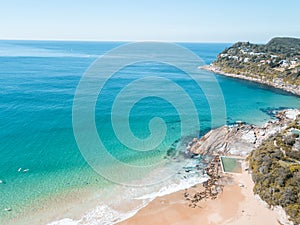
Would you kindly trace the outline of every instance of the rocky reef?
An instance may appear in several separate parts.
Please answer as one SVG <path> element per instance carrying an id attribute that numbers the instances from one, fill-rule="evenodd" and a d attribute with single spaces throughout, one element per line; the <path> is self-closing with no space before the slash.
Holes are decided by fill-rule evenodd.
<path id="1" fill-rule="evenodd" d="M 216 199 L 218 195 L 222 192 L 224 184 L 221 182 L 222 176 L 222 171 L 220 163 L 220 159 L 218 156 L 214 156 L 208 165 L 205 169 L 205 173 L 209 176 L 209 179 L 203 183 L 202 184 L 202 188 L 201 190 L 197 192 L 192 194 L 190 193 L 186 190 L 184 194 L 184 196 L 185 200 L 189 202 L 189 207 L 193 208 L 197 207 L 199 202 L 206 199 Z"/>

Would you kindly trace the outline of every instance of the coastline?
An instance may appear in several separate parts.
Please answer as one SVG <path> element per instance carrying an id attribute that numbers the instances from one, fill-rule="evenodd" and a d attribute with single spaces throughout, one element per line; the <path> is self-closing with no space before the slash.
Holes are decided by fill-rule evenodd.
<path id="1" fill-rule="evenodd" d="M 254 194 L 253 190 L 254 184 L 247 160 L 241 163 L 242 168 L 241 173 L 228 173 L 223 171 L 223 165 L 220 179 L 214 180 L 213 185 L 208 187 L 216 189 L 220 186 L 223 187 L 221 192 L 216 195 L 198 199 L 199 193 L 202 193 L 206 183 L 200 183 L 190 188 L 167 195 L 156 198 L 130 218 L 117 224 L 123 225 L 148 224 L 199 224 L 199 222 L 204 225 L 237 225 L 241 224 L 246 225 L 260 224 L 275 225 L 293 225 L 283 208 L 279 206 L 271 207 L 258 196 Z M 220 158 L 220 155 L 232 156 L 245 159 L 251 151 L 261 144 L 261 142 L 277 132 L 284 130 L 289 122 L 294 121 L 298 114 L 300 116 L 300 110 L 294 109 L 280 111 L 277 115 L 278 121 L 269 121 L 264 125 L 260 127 L 241 123 L 232 127 L 225 126 L 212 130 L 200 139 L 193 140 L 192 146 L 188 146 L 188 150 L 193 153 L 202 155 L 203 154 L 214 155 Z M 217 135 L 223 138 L 216 139 Z M 191 200 L 189 196 L 193 196 Z"/>
<path id="2" fill-rule="evenodd" d="M 162 193 L 158 192 L 143 196 L 139 200 L 150 199 L 142 206 L 129 213 L 121 214 L 111 222 L 106 224 L 134 225 L 135 224 L 183 224 L 199 224 L 199 222 L 204 225 L 237 225 L 241 224 L 246 225 L 260 224 L 275 225 L 292 225 L 285 212 L 281 207 L 270 207 L 256 195 L 255 196 L 253 190 L 254 184 L 247 162 L 243 161 L 241 173 L 224 173 L 223 170 L 218 170 L 221 178 L 215 179 L 208 185 L 205 179 L 197 182 L 184 188 L 171 190 L 170 187 L 165 186 Z M 284 129 L 287 123 L 293 120 L 300 112 L 298 109 L 289 109 L 278 112 L 277 116 L 278 120 L 271 120 L 262 126 L 258 126 L 241 123 L 231 126 L 225 126 L 212 130 L 200 139 L 195 139 L 187 146 L 187 150 L 196 155 L 203 155 L 220 157 L 221 155 L 239 157 L 243 159 L 263 140 L 275 133 Z M 49 223 L 49 225 L 61 225 L 66 224 L 71 225 L 86 224 L 90 224 L 92 218 L 98 219 L 104 216 L 102 208 L 90 215 L 84 215 L 83 219 L 75 220 L 67 218 Z M 200 200 L 195 201 L 195 196 L 206 190 L 218 189 L 220 186 L 223 190 L 214 195 L 210 190 L 209 194 Z M 209 163 L 205 170 L 211 180 L 212 176 L 209 173 L 210 166 L 213 161 L 211 156 L 208 161 Z M 74 218 L 75 214 L 71 213 L 69 218 Z M 124 213 L 128 207 L 123 205 Z M 186 175 L 192 172 L 186 172 L 181 175 Z M 115 216 L 122 212 L 118 210 Z M 198 151 L 203 148 L 205 152 Z M 217 135 L 223 138 L 216 138 Z M 226 146 L 221 144 L 226 142 Z"/>
<path id="3" fill-rule="evenodd" d="M 212 64 L 208 65 L 207 65 L 199 67 L 199 69 L 202 69 L 208 71 L 224 76 L 241 79 L 250 81 L 266 85 L 270 87 L 271 87 L 282 90 L 297 96 L 300 97 L 300 86 L 296 85 L 289 84 L 285 84 L 282 80 L 277 78 L 275 82 L 275 80 L 272 82 L 267 80 L 263 80 L 260 76 L 256 75 L 248 76 L 241 74 L 239 74 L 227 73 L 223 71 L 218 67 L 216 67 Z"/>
<path id="4" fill-rule="evenodd" d="M 282 224 L 282 220 L 275 211 L 269 209 L 267 205 L 256 196 L 254 196 L 252 189 L 254 185 L 250 175 L 244 169 L 242 174 L 228 174 L 223 177 L 230 180 L 228 184 L 225 186 L 223 191 L 217 199 L 208 199 L 199 203 L 196 208 L 191 208 L 188 203 L 183 198 L 185 191 L 178 192 L 165 196 L 157 198 L 144 208 L 139 211 L 136 215 L 118 224 L 121 225 L 155 224 L 159 225 L 172 224 L 182 225 L 187 224 L 218 225 L 238 225 L 236 224 L 250 225 L 257 224 L 278 225 Z M 192 193 L 200 190 L 201 188 L 200 184 L 187 190 Z"/>
<path id="5" fill-rule="evenodd" d="M 4 141 L 2 155 L 2 163 L 14 158 L 14 164 L 4 164 L 0 178 L 4 182 L 0 185 L 2 206 L 0 216 L 2 221 L 13 219 L 10 223 L 4 222 L 0 224 L 45 224 L 68 218 L 74 224 L 79 224 L 82 218 L 87 220 L 93 217 L 102 221 L 110 221 L 132 215 L 120 212 L 117 208 L 109 207 L 110 201 L 124 203 L 128 210 L 131 205 L 119 198 L 122 195 L 135 201 L 130 192 L 126 192 L 122 189 L 115 191 L 108 187 L 105 181 L 86 166 L 81 169 L 81 164 L 86 164 L 77 149 L 70 120 L 65 118 L 71 118 L 70 106 L 73 98 L 73 89 L 77 84 L 76 78 L 89 63 L 79 63 L 72 58 L 53 57 L 50 61 L 42 53 L 33 58 L 22 57 L 12 64 L 5 64 L 4 69 L 2 86 L 13 84 L 4 97 L 6 107 L 2 108 L 1 112 L 4 116 L 1 121 L 8 125 L 7 129 L 3 129 Z M 249 88 L 242 82 L 232 82 L 232 79 L 223 79 L 229 81 L 228 85 L 233 83 L 232 90 L 244 91 L 246 98 L 250 102 L 249 106 L 236 103 L 235 99 L 236 91 L 228 92 L 226 97 L 233 100 L 229 106 L 231 110 L 228 115 L 230 124 L 238 120 L 242 120 L 255 124 L 267 122 L 269 114 L 260 110 L 269 108 L 273 110 L 280 106 L 292 107 L 299 104 L 295 97 L 264 91 L 260 99 L 253 97 L 251 101 L 247 96 L 255 96 L 259 87 Z M 196 44 L 195 49 L 205 61 L 210 61 L 225 45 L 200 45 Z M 204 110 L 202 115 L 202 98 L 198 88 L 194 89 L 182 79 L 183 87 L 190 93 L 204 123 L 209 116 Z M 92 43 L 92 45 L 74 45 L 74 51 L 90 53 L 91 49 L 106 50 L 109 45 Z M 166 122 L 173 128 L 179 126 L 179 121 L 173 116 L 175 112 L 172 106 L 170 111 L 166 112 Z M 68 52 L 70 44 L 48 43 L 50 48 Z M 137 76 L 140 72 L 134 69 L 124 80 L 116 80 L 117 84 L 123 86 L 133 76 Z M 43 86 L 43 92 L 38 95 L 36 91 L 26 92 L 39 87 L 41 80 L 35 77 L 40 77 L 45 84 L 50 83 L 54 85 Z M 38 42 L 22 43 L 21 46 L 44 48 L 44 44 Z M 49 66 L 64 68 L 66 64 L 70 65 L 66 71 L 50 70 Z M 145 111 L 145 116 L 156 115 L 156 104 L 153 109 Z M 137 121 L 137 130 L 145 130 L 144 124 Z M 18 173 L 18 167 L 31 169 L 26 173 Z M 173 78 L 173 70 L 162 71 L 157 70 L 158 74 L 167 72 Z M 10 76 L 4 71 L 15 71 L 18 76 Z M 24 83 L 19 77 L 28 77 L 31 82 Z M 109 130 L 103 129 L 106 136 L 111 137 Z M 170 193 L 177 190 L 164 186 Z M 107 201 L 108 196 L 102 192 L 110 192 L 111 196 Z M 114 100 L 108 93 L 107 100 Z M 178 97 L 178 103 L 186 103 Z M 60 112 L 59 116 L 55 116 L 56 109 Z M 24 51 L 16 46 L 16 51 Z M 3 61 L 11 60 L 3 56 Z M 39 75 L 40 69 L 46 72 Z M 26 110 L 31 109 L 34 116 Z M 201 130 L 206 125 L 201 124 Z M 11 212 L 4 210 L 11 208 Z M 18 94 L 18 99 L 13 93 Z M 26 98 L 21 97 L 26 93 Z M 13 87 L 19 87 L 16 91 Z M 106 140 L 110 145 L 110 139 Z M 158 195 L 168 194 L 165 192 Z M 159 177 L 159 173 L 154 173 Z"/>
<path id="6" fill-rule="evenodd" d="M 202 191 L 204 180 L 196 182 L 182 190 L 170 190 L 170 187 L 165 187 L 165 191 L 151 196 L 151 200 L 142 206 L 130 212 L 126 212 L 126 206 L 123 206 L 124 211 L 123 215 L 119 210 L 114 210 L 110 208 L 96 207 L 96 210 L 82 214 L 82 211 L 65 211 L 63 215 L 69 215 L 64 220 L 61 216 L 55 219 L 46 216 L 36 223 L 47 221 L 49 225 L 67 225 L 91 224 L 93 218 L 98 219 L 105 215 L 104 212 L 115 218 L 107 218 L 111 221 L 115 220 L 115 222 L 106 224 L 143 224 L 198 224 L 200 220 L 204 224 L 240 224 L 251 225 L 263 221 L 264 224 L 283 224 L 290 225 L 286 218 L 283 210 L 279 208 L 275 208 L 276 212 L 272 210 L 252 192 L 253 184 L 247 165 L 243 165 L 243 174 L 221 174 L 225 183 L 221 182 L 224 187 L 222 192 L 218 195 L 216 199 L 206 198 L 202 201 L 198 202 L 195 207 L 191 206 L 184 196 L 186 192 L 192 193 L 198 193 Z M 284 129 L 286 122 L 293 119 L 296 113 L 300 113 L 299 110 L 291 109 L 280 111 L 278 115 L 279 120 L 271 120 L 262 126 L 258 126 L 241 123 L 231 126 L 225 126 L 209 131 L 203 138 L 194 140 L 186 147 L 189 151 L 197 154 L 239 156 L 245 158 L 256 144 L 259 145 L 261 141 L 276 132 Z M 93 206 L 88 208 L 93 208 L 98 205 L 98 198 L 92 198 Z M 82 205 L 84 202 L 76 202 L 75 205 Z M 205 149 L 205 152 L 196 152 L 200 149 Z M 227 145 L 219 145 L 224 141 Z M 72 200 L 69 204 L 75 204 Z M 255 141 L 252 136 L 256 136 Z"/>
<path id="7" fill-rule="evenodd" d="M 22 217 L 7 224 L 29 224 L 28 220 L 32 224 L 64 225 L 105 224 L 115 224 L 132 217 L 140 210 L 147 206 L 152 201 L 157 198 L 189 188 L 199 183 L 205 182 L 208 178 L 204 174 L 204 177 L 198 167 L 192 168 L 196 159 L 191 159 L 190 163 L 184 164 L 191 166 L 190 170 L 187 173 L 185 168 L 184 168 L 174 175 L 174 179 L 170 179 L 168 182 L 153 188 L 150 187 L 144 188 L 127 187 L 122 185 L 114 187 L 119 190 L 114 190 L 113 186 L 104 193 L 96 188 L 93 190 L 89 190 L 83 195 L 72 195 L 59 202 L 60 207 L 57 206 L 58 201 L 49 204 L 41 210 L 39 210 L 29 215 L 25 222 Z M 120 195 L 112 195 L 111 192 L 120 193 Z M 161 171 L 155 171 L 155 174 L 159 173 Z M 199 174 L 195 171 L 199 169 Z"/>
<path id="8" fill-rule="evenodd" d="M 69 217 L 73 219 L 75 219 L 75 221 L 74 220 L 70 220 L 72 221 L 72 224 L 77 224 L 77 221 L 79 221 L 83 216 L 87 216 L 86 214 L 82 214 L 82 215 L 77 212 L 77 214 L 74 214 L 73 212 L 69 212 L 66 214 L 64 215 L 70 215 Z M 74 203 L 74 205 L 78 205 L 81 203 L 77 203 L 75 200 L 73 204 L 71 199 L 70 202 L 66 202 L 70 205 L 70 208 L 74 208 L 73 205 Z M 165 197 L 163 195 L 162 197 L 158 197 L 154 200 L 152 201 L 156 201 L 156 199 L 163 198 Z M 227 189 L 228 189 L 226 186 L 224 191 L 225 193 Z M 59 212 L 57 214 L 61 215 L 63 213 Z M 106 211 L 109 211 L 110 214 L 111 212 L 110 208 L 109 210 Z M 93 205 L 94 207 L 97 203 L 95 202 L 95 205 Z M 214 205 L 217 203 L 214 203 L 216 202 L 212 203 Z M 233 189 L 236 191 L 237 191 L 237 189 Z M 56 219 L 61 219 L 60 217 Z M 140 213 L 138 212 L 136 213 L 138 214 Z M 94 215 L 92 216 L 96 216 L 98 215 Z M 66 223 L 62 223 L 60 224 L 64 224 Z M 183 191 L 180 192 L 184 193 Z M 92 199 L 95 200 L 96 202 L 96 199 Z M 191 210 L 190 208 L 187 209 Z M 114 212 L 118 213 L 117 211 Z M 123 214 L 126 216 L 128 215 Z M 179 196 L 182 197 L 182 195 Z M 135 215 L 136 212 L 134 212 Z M 191 190 L 193 189 L 192 187 Z M 84 212 L 79 212 L 82 213 Z M 51 220 L 53 219 L 52 217 Z M 78 220 L 76 221 L 77 218 Z M 177 193 L 176 191 L 175 193 Z M 209 201 L 208 199 L 207 201 Z M 142 208 L 141 210 L 143 210 Z M 131 214 L 130 216 L 132 216 Z M 229 191 L 230 193 L 230 190 Z M 146 207 L 147 209 L 147 206 Z M 70 223 L 71 225 L 71 222 Z"/>
<path id="9" fill-rule="evenodd" d="M 268 206 L 256 196 L 252 193 L 253 184 L 247 165 L 243 165 L 243 174 L 222 174 L 223 179 L 227 182 L 222 183 L 224 186 L 223 191 L 218 195 L 216 199 L 207 198 L 203 201 L 198 202 L 195 207 L 191 207 L 189 202 L 184 197 L 185 192 L 194 193 L 202 192 L 204 180 L 196 182 L 192 185 L 181 190 L 171 190 L 167 186 L 163 193 L 154 193 L 157 195 L 151 197 L 151 201 L 129 213 L 125 213 L 126 209 L 124 205 L 124 214 L 119 215 L 120 211 L 113 211 L 109 208 L 103 208 L 99 207 L 87 214 L 77 211 L 75 215 L 73 210 L 64 213 L 68 218 L 56 218 L 59 220 L 53 220 L 46 216 L 41 221 L 49 221 L 51 225 L 58 225 L 67 224 L 71 225 L 86 224 L 91 224 L 93 218 L 100 218 L 104 211 L 110 215 L 119 217 L 114 223 L 106 223 L 109 224 L 142 224 L 198 224 L 200 220 L 204 224 L 247 224 L 251 225 L 264 220 L 264 224 L 290 224 L 286 222 L 286 217 L 281 209 L 276 209 L 277 212 L 270 210 Z M 262 126 L 257 126 L 240 123 L 234 126 L 224 126 L 213 130 L 207 133 L 203 138 L 194 140 L 188 145 L 187 149 L 191 152 L 197 153 L 199 149 L 203 149 L 207 146 L 205 150 L 207 155 L 215 155 L 219 154 L 245 157 L 253 147 L 251 147 L 253 143 L 259 144 L 261 140 L 278 131 L 284 128 L 286 116 L 290 121 L 299 110 L 291 110 L 280 111 L 278 115 L 282 118 L 283 122 L 271 120 Z M 220 149 L 216 146 L 222 146 L 219 141 L 224 141 L 228 144 Z M 97 204 L 97 198 L 92 198 L 94 201 L 94 208 Z M 253 132 L 257 138 L 253 140 Z M 239 151 L 231 151 L 238 148 L 239 146 Z M 216 138 L 215 134 L 218 134 L 220 138 Z M 198 153 L 202 155 L 203 151 Z M 150 221 L 148 223 L 142 221 Z M 216 145 L 214 146 L 211 141 Z M 82 203 L 75 205 L 81 205 Z"/>

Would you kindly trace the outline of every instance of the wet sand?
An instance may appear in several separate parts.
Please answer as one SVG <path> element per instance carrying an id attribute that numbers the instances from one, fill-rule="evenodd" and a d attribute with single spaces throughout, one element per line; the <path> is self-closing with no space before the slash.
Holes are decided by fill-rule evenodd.
<path id="1" fill-rule="evenodd" d="M 262 201 L 255 198 L 252 190 L 254 185 L 250 175 L 245 171 L 241 174 L 226 174 L 224 177 L 231 181 L 225 185 L 222 193 L 215 200 L 209 199 L 203 200 L 197 204 L 196 208 L 191 208 L 188 201 L 184 197 L 184 193 L 187 191 L 182 191 L 158 198 L 152 201 L 149 205 L 142 209 L 134 216 L 120 223 L 120 225 L 154 225 L 164 225 L 168 224 L 177 225 L 191 224 L 212 225 L 228 224 L 233 225 L 251 225 L 255 224 L 274 225 L 280 224 L 277 219 L 277 214 L 266 206 Z M 191 193 L 199 191 L 204 187 L 200 184 L 195 187 L 190 188 L 187 192 Z"/>

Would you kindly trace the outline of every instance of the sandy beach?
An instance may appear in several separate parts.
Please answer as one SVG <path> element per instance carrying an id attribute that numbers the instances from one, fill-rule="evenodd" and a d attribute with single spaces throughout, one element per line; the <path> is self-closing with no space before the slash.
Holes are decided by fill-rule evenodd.
<path id="1" fill-rule="evenodd" d="M 122 225 L 155 224 L 157 225 L 162 224 L 174 224 L 179 225 L 190 224 L 213 225 L 227 224 L 234 225 L 251 225 L 256 224 L 273 225 L 280 224 L 278 221 L 278 215 L 273 211 L 267 207 L 265 203 L 260 200 L 254 195 L 252 190 L 254 184 L 248 171 L 243 170 L 242 174 L 225 174 L 223 178 L 223 183 L 225 181 L 223 192 L 215 200 L 207 199 L 200 201 L 195 208 L 191 208 L 188 201 L 185 200 L 184 195 L 185 191 L 191 194 L 201 190 L 203 184 L 199 184 L 187 190 L 174 193 L 166 196 L 160 197 L 152 201 L 149 205 L 142 209 L 134 216 L 118 224 Z"/>
<path id="2" fill-rule="evenodd" d="M 285 212 L 281 207 L 277 206 L 270 208 L 267 203 L 261 200 L 258 195 L 254 195 L 253 189 L 254 184 L 246 157 L 249 153 L 275 132 L 281 131 L 300 114 L 298 109 L 289 109 L 277 113 L 278 121 L 270 121 L 261 127 L 257 127 L 250 125 L 240 125 L 229 128 L 225 126 L 211 131 L 199 140 L 194 140 L 189 150 L 196 154 L 204 154 L 208 153 L 215 156 L 205 170 L 210 178 L 207 182 L 192 187 L 175 193 L 154 199 L 150 204 L 143 208 L 134 216 L 121 223 L 122 225 L 153 224 L 175 224 L 179 225 L 190 224 L 213 225 L 251 225 L 255 224 L 274 225 L 289 225 L 294 223 L 289 221 Z M 237 159 L 240 159 L 234 163 L 235 167 L 231 167 L 231 163 L 227 164 L 221 155 Z M 238 153 L 235 149 L 241 149 Z M 235 170 L 238 166 L 240 170 Z"/>

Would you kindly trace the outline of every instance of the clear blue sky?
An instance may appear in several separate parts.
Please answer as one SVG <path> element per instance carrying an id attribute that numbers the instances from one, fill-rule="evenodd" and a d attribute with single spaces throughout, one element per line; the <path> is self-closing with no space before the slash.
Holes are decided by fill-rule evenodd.
<path id="1" fill-rule="evenodd" d="M 299 14 L 300 6 L 299 0 L 209 0 L 127 0 L 45 0 L 0 0 L 0 39 L 44 39 L 67 40 L 112 40 L 135 41 L 139 40 L 205 42 L 234 42 L 240 40 L 248 40 L 254 42 L 265 42 L 274 36 L 289 36 L 300 37 L 300 18 Z"/>

